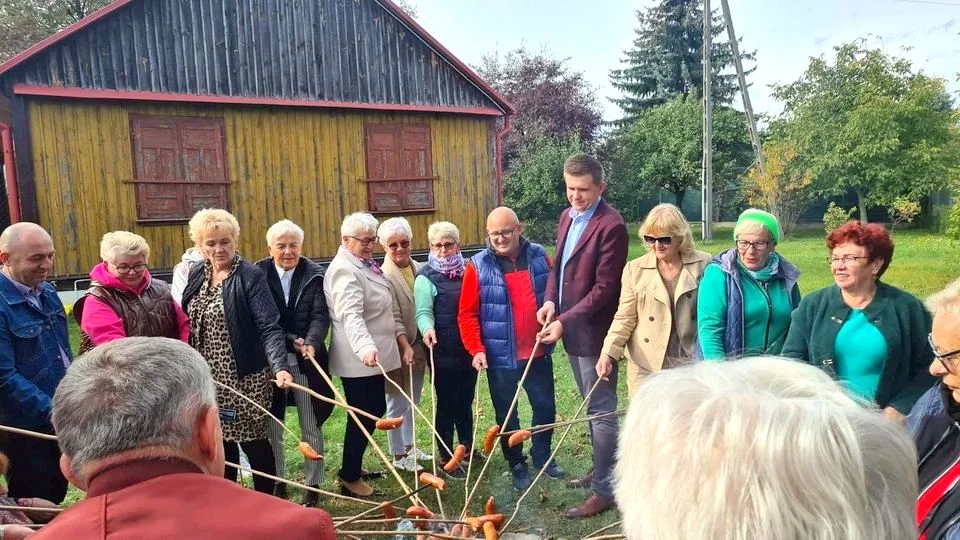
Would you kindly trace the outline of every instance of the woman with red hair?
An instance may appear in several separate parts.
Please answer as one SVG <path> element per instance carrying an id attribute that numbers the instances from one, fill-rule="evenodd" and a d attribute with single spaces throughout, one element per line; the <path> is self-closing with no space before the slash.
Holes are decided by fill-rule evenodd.
<path id="1" fill-rule="evenodd" d="M 883 226 L 850 221 L 827 235 L 828 259 L 835 285 L 818 290 L 803 299 L 794 313 L 782 354 L 817 365 L 842 382 L 851 393 L 876 404 L 890 417 L 900 419 L 909 412 L 916 400 L 935 382 L 927 371 L 931 355 L 927 339 L 932 319 L 919 300 L 910 293 L 879 281 L 891 262 L 894 251 L 893 241 Z"/>

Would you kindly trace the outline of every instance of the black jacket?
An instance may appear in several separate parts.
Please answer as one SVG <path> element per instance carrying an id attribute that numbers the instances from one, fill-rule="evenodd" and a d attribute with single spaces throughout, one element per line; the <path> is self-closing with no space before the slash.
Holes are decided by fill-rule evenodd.
<path id="1" fill-rule="evenodd" d="M 300 337 L 304 338 L 304 343 L 315 348 L 318 362 L 322 363 L 326 360 L 327 354 L 325 343 L 330 324 L 329 314 L 323 287 L 325 268 L 305 257 L 301 257 L 292 277 L 289 303 L 285 305 L 282 287 L 273 259 L 269 257 L 255 263 L 266 274 L 269 287 L 280 314 L 280 325 L 284 329 L 287 352 L 295 353 L 293 342 Z"/>
<path id="2" fill-rule="evenodd" d="M 270 292 L 266 277 L 260 268 L 242 258 L 239 266 L 223 283 L 223 298 L 226 321 L 238 374 L 240 378 L 268 367 L 274 375 L 279 371 L 288 369 L 283 331 L 279 323 L 279 312 Z M 182 305 L 185 312 L 189 313 L 189 305 L 201 288 L 204 278 L 204 262 L 198 262 L 191 265 L 187 284 L 183 292 Z"/>

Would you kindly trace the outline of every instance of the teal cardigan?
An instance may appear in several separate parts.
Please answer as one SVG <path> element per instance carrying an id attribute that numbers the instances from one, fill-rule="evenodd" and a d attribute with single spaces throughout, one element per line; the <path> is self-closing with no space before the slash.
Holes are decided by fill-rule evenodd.
<path id="1" fill-rule="evenodd" d="M 927 369 L 932 358 L 927 338 L 931 328 L 931 317 L 916 297 L 898 288 L 878 282 L 876 295 L 863 311 L 868 320 L 878 328 L 886 340 L 889 353 L 878 384 L 875 401 L 882 408 L 890 405 L 906 416 L 922 394 L 936 382 Z M 820 367 L 835 378 L 834 359 L 834 346 L 838 332 L 852 310 L 843 300 L 839 287 L 834 285 L 816 291 L 804 298 L 792 315 L 792 322 L 781 354 L 786 357 L 799 359 Z"/>

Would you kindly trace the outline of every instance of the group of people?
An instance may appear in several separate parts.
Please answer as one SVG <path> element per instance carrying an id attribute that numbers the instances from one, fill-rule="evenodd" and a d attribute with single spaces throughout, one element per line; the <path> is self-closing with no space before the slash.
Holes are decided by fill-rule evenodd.
<path id="1" fill-rule="evenodd" d="M 289 388 L 291 382 L 379 417 L 405 418 L 387 437 L 394 468 L 417 472 L 427 460 L 446 465 L 457 443 L 468 448 L 464 463 L 478 456 L 473 411 L 479 372 L 486 371 L 487 389 L 503 431 L 520 429 L 515 397 L 521 384 L 532 409 L 532 425 L 552 424 L 556 418 L 553 349 L 561 341 L 588 416 L 594 467 L 566 485 L 588 490 L 583 501 L 565 512 L 570 519 L 589 517 L 620 505 L 628 538 L 754 537 L 895 538 L 908 529 L 929 540 L 960 534 L 960 496 L 953 493 L 960 475 L 960 281 L 923 304 L 912 295 L 880 280 L 893 259 L 893 240 L 881 225 L 850 222 L 827 235 L 826 257 L 836 284 L 800 297 L 800 270 L 776 251 L 783 234 L 775 216 L 753 208 L 740 215 L 734 230 L 734 247 L 714 257 L 696 249 L 689 224 L 676 206 L 662 203 L 651 210 L 638 231 L 648 252 L 627 263 L 629 235 L 620 214 L 604 201 L 605 171 L 594 157 L 576 153 L 563 164 L 568 208 L 559 216 L 555 255 L 525 237 L 523 223 L 510 207 L 495 208 L 486 218 L 487 246 L 468 259 L 463 256 L 459 228 L 446 220 L 429 225 L 427 261 L 413 260 L 414 231 L 403 217 L 380 221 L 366 212 L 347 215 L 341 225 L 342 244 L 326 269 L 303 255 L 304 230 L 285 219 L 266 230 L 267 257 L 252 263 L 237 253 L 240 226 L 225 209 L 201 209 L 188 223 L 193 246 L 174 271 L 173 288 L 148 272 L 150 248 L 143 237 L 126 231 L 107 232 L 101 243 L 101 262 L 90 271 L 91 287 L 72 309 L 81 330 L 80 356 L 74 362 L 63 306 L 47 278 L 54 260 L 53 240 L 39 225 L 18 223 L 0 233 L 0 425 L 58 436 L 59 442 L 0 431 L 0 448 L 11 459 L 7 479 L 10 496 L 62 502 L 68 480 L 88 495 L 44 531 L 80 538 L 110 524 L 83 519 L 104 511 L 110 523 L 125 523 L 146 501 L 173 514 L 130 526 L 172 533 L 193 511 L 183 487 L 232 502 L 204 530 L 206 535 L 230 534 L 232 512 L 272 512 L 264 527 L 300 522 L 297 530 L 331 537 L 330 515 L 237 488 L 241 449 L 255 470 L 254 490 L 285 498 L 284 469 L 283 430 L 262 411 L 283 419 L 288 404 L 296 405 L 303 439 L 322 452 L 322 427 L 333 405 Z M 376 497 L 362 462 L 376 422 L 360 415 L 346 424 L 338 481 L 343 495 Z M 417 447 L 412 426 L 428 372 L 435 392 L 435 456 Z M 551 431 L 534 434 L 528 454 L 533 466 L 555 480 L 568 474 L 553 458 Z M 532 481 L 524 450 L 499 440 L 516 491 L 525 491 Z M 617 383 L 623 361 L 631 403 L 623 431 L 618 428 Z M 324 484 L 323 459 L 304 463 L 308 487 Z M 306 492 L 304 506 L 317 506 L 316 492 Z M 378 243 L 385 253 L 382 266 L 373 257 Z M 453 467 L 449 477 L 464 478 L 463 467 Z M 341 380 L 342 397 L 330 380 Z"/>

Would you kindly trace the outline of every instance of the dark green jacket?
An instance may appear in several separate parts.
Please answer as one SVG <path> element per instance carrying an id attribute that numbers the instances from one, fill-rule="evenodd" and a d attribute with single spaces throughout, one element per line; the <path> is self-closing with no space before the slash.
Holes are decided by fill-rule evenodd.
<path id="1" fill-rule="evenodd" d="M 890 285 L 878 282 L 876 296 L 864 310 L 864 315 L 884 335 L 889 353 L 876 391 L 875 401 L 881 407 L 892 406 L 904 415 L 908 414 L 915 402 L 936 380 L 927 372 L 932 356 L 927 339 L 931 326 L 931 317 L 915 296 Z M 843 300 L 839 287 L 834 285 L 816 291 L 804 298 L 793 313 L 791 326 L 782 350 L 782 356 L 803 360 L 820 367 L 835 379 L 834 346 L 838 332 L 851 313 L 851 309 Z"/>

